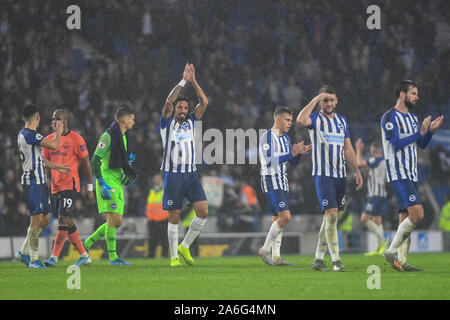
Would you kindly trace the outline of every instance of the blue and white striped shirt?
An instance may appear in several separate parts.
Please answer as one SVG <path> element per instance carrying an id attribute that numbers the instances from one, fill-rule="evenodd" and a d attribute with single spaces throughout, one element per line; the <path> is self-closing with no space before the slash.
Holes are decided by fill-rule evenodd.
<path id="1" fill-rule="evenodd" d="M 381 120 L 381 125 L 383 149 L 386 161 L 387 178 L 389 182 L 402 179 L 407 179 L 418 183 L 417 160 L 417 145 L 422 148 L 426 147 L 431 139 L 433 133 L 429 132 L 423 136 L 420 135 L 420 125 L 417 116 L 410 112 L 405 114 L 391 107 L 383 116 Z"/>
<path id="2" fill-rule="evenodd" d="M 336 113 L 332 119 L 329 118 L 321 113 L 312 113 L 310 116 L 312 123 L 308 128 L 312 145 L 312 176 L 322 176 L 340 178 L 346 177 L 346 172 L 344 152 L 344 144 L 345 138 L 349 138 L 349 130 L 347 121 L 345 117 Z"/>
<path id="3" fill-rule="evenodd" d="M 286 133 L 280 136 L 275 130 L 271 129 L 261 135 L 259 146 L 259 155 L 261 166 L 260 175 L 261 173 L 261 187 L 264 193 L 275 190 L 289 191 L 287 168 L 287 162 L 289 161 L 292 165 L 296 165 L 300 161 L 301 155 L 293 157 L 291 152 L 292 148 L 291 142 L 289 137 Z"/>
<path id="4" fill-rule="evenodd" d="M 164 152 L 161 170 L 166 172 L 181 173 L 193 172 L 196 171 L 194 133 L 194 121 L 202 121 L 195 118 L 194 112 L 193 111 L 181 125 L 172 116 L 166 120 L 161 115 L 160 122 L 160 131 Z"/>
<path id="5" fill-rule="evenodd" d="M 386 185 L 385 187 L 386 179 L 386 167 L 384 158 L 382 157 L 378 158 L 372 157 L 367 160 L 367 164 L 370 168 L 369 170 L 367 184 L 368 197 L 375 197 L 373 196 L 385 197 L 387 196 Z"/>
<path id="6" fill-rule="evenodd" d="M 23 128 L 18 135 L 18 146 L 23 172 L 21 179 L 22 185 L 41 184 L 46 184 L 45 163 L 42 154 L 42 150 L 41 141 L 43 140 L 43 136 L 34 130 Z"/>

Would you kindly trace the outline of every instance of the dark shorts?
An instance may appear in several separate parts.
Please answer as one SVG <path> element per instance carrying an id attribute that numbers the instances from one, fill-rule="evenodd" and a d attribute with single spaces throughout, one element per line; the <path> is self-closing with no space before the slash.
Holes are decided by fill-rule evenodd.
<path id="1" fill-rule="evenodd" d="M 278 213 L 282 211 L 289 210 L 289 192 L 281 190 L 275 190 L 267 192 L 264 193 L 268 204 L 270 209 L 273 216 L 278 216 Z"/>
<path id="2" fill-rule="evenodd" d="M 418 187 L 418 183 L 405 179 L 397 180 L 389 182 L 391 188 L 398 202 L 398 206 L 399 212 L 406 212 L 408 207 L 419 204 L 422 204 L 419 197 Z"/>
<path id="3" fill-rule="evenodd" d="M 346 178 L 339 178 L 320 176 L 314 176 L 316 191 L 320 206 L 323 214 L 327 210 L 331 209 L 336 208 L 340 211 L 343 209 L 345 202 L 346 182 Z"/>
<path id="4" fill-rule="evenodd" d="M 56 219 L 57 217 L 64 216 L 73 217 L 73 209 L 75 205 L 75 202 L 78 197 L 78 192 L 75 190 L 64 190 L 51 196 L 52 211 Z"/>
<path id="5" fill-rule="evenodd" d="M 46 214 L 50 212 L 50 198 L 49 200 L 47 185 L 45 184 L 33 184 L 31 185 L 22 185 L 24 194 L 25 202 L 30 215 L 30 216 L 42 213 Z"/>
<path id="6" fill-rule="evenodd" d="M 207 200 L 205 193 L 196 172 L 180 173 L 164 172 L 164 185 L 163 208 L 165 210 L 178 210 L 182 208 L 183 204 L 183 199 L 184 197 L 192 204 L 196 202 Z"/>
<path id="7" fill-rule="evenodd" d="M 387 212 L 388 206 L 387 200 L 386 197 L 374 196 L 375 197 L 370 197 L 363 207 L 363 212 L 374 216 L 379 216 L 383 215 Z"/>

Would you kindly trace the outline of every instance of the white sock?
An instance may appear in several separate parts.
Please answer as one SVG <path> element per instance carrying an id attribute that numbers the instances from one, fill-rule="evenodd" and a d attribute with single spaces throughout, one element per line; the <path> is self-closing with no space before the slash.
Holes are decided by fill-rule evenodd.
<path id="1" fill-rule="evenodd" d="M 178 224 L 171 224 L 169 221 L 168 226 L 168 235 L 169 247 L 172 260 L 174 258 L 178 258 Z"/>
<path id="2" fill-rule="evenodd" d="M 407 238 L 415 227 L 415 226 L 408 217 L 399 225 L 399 226 L 392 242 L 390 246 L 387 250 L 387 252 L 392 253 L 394 253 L 398 251 L 401 245 Z"/>
<path id="3" fill-rule="evenodd" d="M 39 246 L 39 236 L 42 231 L 42 229 L 41 228 L 37 229 L 33 229 L 29 228 L 28 236 L 29 240 L 30 254 L 30 258 L 31 262 L 38 260 L 39 260 L 39 256 L 38 252 Z"/>
<path id="4" fill-rule="evenodd" d="M 381 222 L 381 224 L 377 226 L 379 234 L 381 235 L 381 241 L 385 241 L 384 232 L 383 224 Z"/>
<path id="5" fill-rule="evenodd" d="M 30 231 L 30 226 L 27 230 L 27 235 L 23 243 L 21 249 L 20 247 L 20 252 L 25 255 L 29 255 L 30 253 L 29 237 Z"/>
<path id="6" fill-rule="evenodd" d="M 202 229 L 206 222 L 206 218 L 204 219 L 195 216 L 192 220 L 188 230 L 182 242 L 182 246 L 186 248 L 190 246 L 194 240 L 195 240 Z"/>
<path id="7" fill-rule="evenodd" d="M 52 255 L 51 257 L 53 257 L 53 258 L 57 263 L 59 258 L 56 256 Z"/>
<path id="8" fill-rule="evenodd" d="M 281 230 L 279 234 L 273 243 L 272 246 L 272 258 L 274 261 L 278 259 L 280 256 L 280 251 L 282 239 L 282 232 Z"/>
<path id="9" fill-rule="evenodd" d="M 370 231 L 376 235 L 378 246 L 383 240 L 383 236 L 382 232 L 380 235 L 380 231 L 378 226 L 372 220 L 368 220 L 368 221 L 366 225 L 369 231 Z"/>
<path id="10" fill-rule="evenodd" d="M 86 250 L 83 254 L 82 253 L 80 257 L 85 258 L 86 258 L 90 256 L 88 254 Z"/>
<path id="11" fill-rule="evenodd" d="M 324 258 L 324 256 L 328 248 L 328 244 L 325 235 L 325 228 L 326 222 L 324 217 L 319 231 L 318 245 L 317 243 L 317 245 L 315 257 L 316 260 L 323 260 Z"/>
<path id="12" fill-rule="evenodd" d="M 273 222 L 267 235 L 266 238 L 265 242 L 262 249 L 265 251 L 269 251 L 270 250 L 272 245 L 278 236 L 282 229 L 276 220 L 275 222 Z"/>
<path id="13" fill-rule="evenodd" d="M 337 230 L 337 226 L 338 214 L 336 213 L 328 213 L 325 218 L 326 222 L 325 227 L 325 235 L 330 253 L 333 262 L 340 260 L 339 251 L 338 237 Z"/>
<path id="14" fill-rule="evenodd" d="M 399 262 L 403 265 L 407 260 L 411 239 L 410 235 L 401 245 L 399 248 L 398 253 Z"/>

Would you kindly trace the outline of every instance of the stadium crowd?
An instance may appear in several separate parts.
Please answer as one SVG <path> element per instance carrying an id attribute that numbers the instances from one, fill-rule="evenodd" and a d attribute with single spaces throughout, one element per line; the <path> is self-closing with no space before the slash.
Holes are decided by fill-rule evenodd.
<path id="1" fill-rule="evenodd" d="M 321 84 L 328 83 L 337 87 L 339 97 L 338 112 L 346 116 L 350 124 L 352 140 L 361 137 L 368 143 L 377 137 L 372 132 L 378 128 L 381 115 L 394 104 L 393 85 L 398 79 L 411 78 L 420 82 L 421 106 L 416 111 L 420 118 L 427 114 L 446 114 L 450 108 L 450 48 L 440 52 L 435 44 L 436 26 L 427 1 L 384 1 L 382 8 L 383 27 L 379 30 L 368 30 L 366 25 L 368 1 L 327 1 L 259 0 L 258 5 L 249 0 L 208 1 L 204 0 L 170 1 L 153 1 L 111 0 L 103 2 L 82 0 L 77 2 L 81 9 L 81 30 L 70 30 L 66 28 L 68 2 L 39 2 L 19 0 L 0 2 L 0 235 L 24 235 L 29 220 L 20 185 L 21 165 L 17 152 L 16 136 L 23 125 L 20 114 L 22 105 L 33 102 L 42 107 L 40 133 L 49 135 L 51 114 L 58 107 L 64 107 L 72 112 L 71 127 L 85 137 L 90 155 L 94 151 L 98 137 L 113 120 L 114 111 L 119 106 L 129 106 L 136 114 L 136 124 L 132 133 L 138 147 L 136 164 L 141 176 L 129 189 L 126 216 L 144 216 L 146 199 L 153 175 L 159 171 L 163 151 L 159 131 L 160 112 L 169 91 L 180 80 L 184 64 L 190 60 L 196 67 L 197 77 L 210 101 L 203 123 L 203 128 L 218 128 L 223 132 L 228 128 L 256 129 L 267 128 L 271 125 L 273 108 L 277 105 L 285 105 L 293 109 L 295 118 L 298 112 L 316 93 Z M 223 176 L 225 182 L 224 205 L 215 213 L 228 215 L 249 210 L 258 215 L 266 214 L 266 206 L 260 193 L 259 165 L 200 165 L 199 174 Z M 307 155 L 296 169 L 290 168 L 292 214 L 319 213 L 311 172 L 311 160 Z M 96 216 L 96 208 L 80 198 L 76 208 L 81 216 Z M 358 215 L 365 191 L 355 192 L 350 182 L 349 194 L 353 200 L 354 212 Z M 257 192 L 260 204 L 249 207 L 243 190 L 247 184 Z M 296 127 L 291 133 L 295 140 L 309 140 L 307 130 Z M 76 45 L 81 40 L 94 50 L 88 55 Z M 184 93 L 193 101 L 197 101 L 188 85 Z M 222 224 L 222 231 L 237 230 Z M 448 186 L 448 180 L 439 182 Z"/>

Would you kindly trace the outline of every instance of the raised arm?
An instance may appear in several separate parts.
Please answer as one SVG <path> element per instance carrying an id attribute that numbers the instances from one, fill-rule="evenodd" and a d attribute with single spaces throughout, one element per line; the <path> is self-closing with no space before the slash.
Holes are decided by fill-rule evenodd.
<path id="1" fill-rule="evenodd" d="M 186 63 L 182 79 L 171 91 L 168 96 L 162 110 L 162 117 L 166 120 L 172 115 L 173 109 L 173 104 L 180 94 L 181 91 L 185 84 L 188 80 L 189 70 L 189 65 L 190 64 Z"/>
<path id="2" fill-rule="evenodd" d="M 192 84 L 198 98 L 199 102 L 195 108 L 194 110 L 194 114 L 196 118 L 197 119 L 201 119 L 203 116 L 205 112 L 208 105 L 208 100 L 202 88 L 201 88 L 196 80 L 195 73 L 195 67 L 191 64 L 190 63 L 189 68 L 188 79 Z"/>
<path id="3" fill-rule="evenodd" d="M 50 150 L 55 150 L 59 147 L 60 139 L 61 135 L 63 131 L 63 125 L 62 121 L 58 120 L 56 123 L 56 125 L 55 136 L 53 140 L 48 140 L 50 139 L 44 138 L 41 142 L 41 146 Z"/>
<path id="4" fill-rule="evenodd" d="M 317 103 L 323 98 L 326 93 L 322 93 L 315 97 L 302 109 L 297 117 L 296 122 L 304 127 L 309 127 L 312 123 L 310 116 L 314 109 Z"/>

